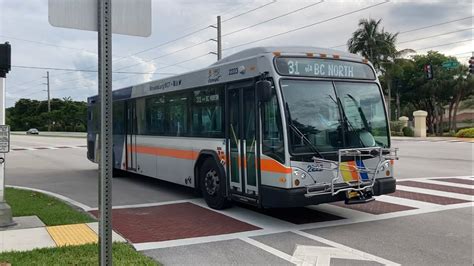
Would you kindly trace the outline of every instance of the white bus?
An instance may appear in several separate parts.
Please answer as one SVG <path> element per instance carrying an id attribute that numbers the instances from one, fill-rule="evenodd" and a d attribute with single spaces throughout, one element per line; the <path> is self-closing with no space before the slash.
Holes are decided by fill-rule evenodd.
<path id="1" fill-rule="evenodd" d="M 152 177 L 193 188 L 200 192 L 210 207 L 220 209 L 228 207 L 233 200 L 265 208 L 293 207 L 345 200 L 348 204 L 370 202 L 375 196 L 394 192 L 396 184 L 393 173 L 393 163 L 397 152 L 390 148 L 390 135 L 383 95 L 373 67 L 368 61 L 356 55 L 334 50 L 311 47 L 259 47 L 242 51 L 223 59 L 204 69 L 113 91 L 114 171 L 127 172 Z M 96 163 L 100 152 L 98 144 L 99 120 L 97 96 L 88 98 L 88 158 Z"/>

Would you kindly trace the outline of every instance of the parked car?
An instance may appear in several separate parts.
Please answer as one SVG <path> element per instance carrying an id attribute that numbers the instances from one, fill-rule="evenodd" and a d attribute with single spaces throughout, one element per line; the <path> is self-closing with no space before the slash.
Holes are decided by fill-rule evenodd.
<path id="1" fill-rule="evenodd" d="M 34 134 L 38 135 L 39 133 L 38 129 L 34 128 L 30 128 L 26 133 L 27 134 Z"/>

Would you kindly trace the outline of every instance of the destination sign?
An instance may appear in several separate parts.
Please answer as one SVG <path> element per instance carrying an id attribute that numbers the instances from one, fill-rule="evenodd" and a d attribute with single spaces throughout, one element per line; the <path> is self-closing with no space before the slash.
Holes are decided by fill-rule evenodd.
<path id="1" fill-rule="evenodd" d="M 369 65 L 361 63 L 339 60 L 315 58 L 291 58 L 281 57 L 276 59 L 275 63 L 278 73 L 284 75 L 314 77 L 340 78 L 345 79 L 368 79 L 375 80 L 375 74 Z"/>

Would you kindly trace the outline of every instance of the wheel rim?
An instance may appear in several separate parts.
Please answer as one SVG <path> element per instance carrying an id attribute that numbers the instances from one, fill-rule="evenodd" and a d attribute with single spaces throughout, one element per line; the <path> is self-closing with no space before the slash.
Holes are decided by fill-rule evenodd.
<path id="1" fill-rule="evenodd" d="M 219 177 L 216 170 L 214 169 L 210 169 L 206 174 L 204 182 L 207 193 L 212 196 L 216 194 L 219 189 Z"/>

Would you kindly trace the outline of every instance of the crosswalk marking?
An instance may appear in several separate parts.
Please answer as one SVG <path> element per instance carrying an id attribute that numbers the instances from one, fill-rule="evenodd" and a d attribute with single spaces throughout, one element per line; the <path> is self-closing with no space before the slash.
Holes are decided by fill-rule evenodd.
<path id="1" fill-rule="evenodd" d="M 439 181 L 431 179 L 425 179 L 421 180 L 415 180 L 418 182 L 424 183 L 441 185 L 446 186 L 456 187 L 461 188 L 474 189 L 474 187 L 473 185 L 469 185 L 456 183 L 443 181 Z"/>
<path id="2" fill-rule="evenodd" d="M 47 146 L 29 147 L 15 146 L 11 146 L 10 150 L 13 152 L 26 151 L 30 151 L 49 150 L 68 149 L 80 149 L 88 147 L 84 145 L 73 146 L 69 145 L 63 145 L 61 146 Z"/>
<path id="3" fill-rule="evenodd" d="M 397 190 L 400 190 L 412 192 L 427 194 L 441 196 L 450 198 L 454 198 L 468 201 L 472 201 L 473 200 L 473 196 L 449 192 L 440 191 L 414 187 L 406 186 L 397 184 Z"/>

